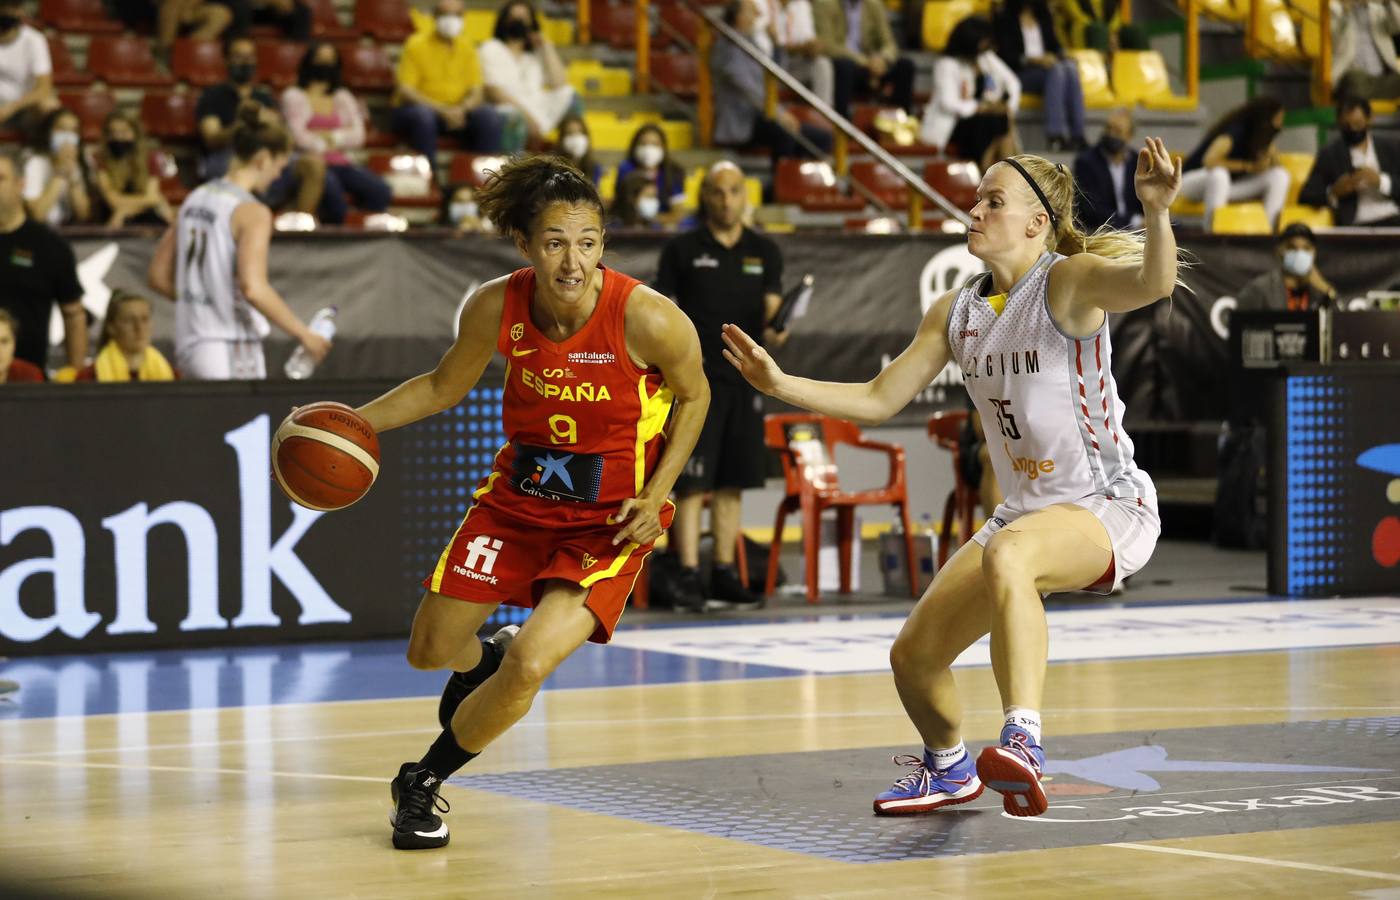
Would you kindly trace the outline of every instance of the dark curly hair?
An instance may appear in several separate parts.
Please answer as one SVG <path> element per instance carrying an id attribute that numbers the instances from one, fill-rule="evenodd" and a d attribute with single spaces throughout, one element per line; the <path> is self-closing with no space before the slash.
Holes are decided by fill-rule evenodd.
<path id="1" fill-rule="evenodd" d="M 502 233 L 528 236 L 541 213 L 554 203 L 591 206 L 603 217 L 604 206 L 596 187 L 589 178 L 564 157 L 543 154 L 530 157 L 520 157 L 507 161 L 498 172 L 490 172 L 486 185 L 476 193 L 481 215 L 493 222 Z"/>

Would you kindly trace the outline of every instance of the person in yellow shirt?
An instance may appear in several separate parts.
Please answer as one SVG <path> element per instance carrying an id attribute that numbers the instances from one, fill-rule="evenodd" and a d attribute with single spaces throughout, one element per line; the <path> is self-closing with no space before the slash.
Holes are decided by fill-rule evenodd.
<path id="1" fill-rule="evenodd" d="M 459 0 L 439 0 L 434 8 L 435 20 L 432 31 L 420 31 L 409 38 L 403 46 L 397 73 L 397 103 L 393 116 L 393 128 L 416 151 L 435 163 L 438 138 L 441 133 L 456 133 L 471 150 L 490 153 L 499 152 L 504 121 L 500 112 L 485 102 L 481 72 L 475 49 L 463 34 L 463 3 Z"/>

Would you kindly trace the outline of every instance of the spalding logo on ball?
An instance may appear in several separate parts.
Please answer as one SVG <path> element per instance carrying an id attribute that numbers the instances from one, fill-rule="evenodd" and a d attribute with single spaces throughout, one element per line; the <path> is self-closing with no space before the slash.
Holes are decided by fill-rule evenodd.
<path id="1" fill-rule="evenodd" d="M 318 402 L 294 410 L 278 427 L 272 446 L 273 473 L 279 485 L 288 498 L 300 505 L 318 511 L 338 510 L 352 505 L 368 492 L 379 472 L 380 450 L 377 434 L 365 419 L 349 406 L 334 402 Z"/>

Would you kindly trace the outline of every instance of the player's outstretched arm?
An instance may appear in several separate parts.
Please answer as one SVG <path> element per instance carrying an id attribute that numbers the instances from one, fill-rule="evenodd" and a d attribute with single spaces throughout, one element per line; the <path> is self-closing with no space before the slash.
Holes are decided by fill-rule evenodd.
<path id="1" fill-rule="evenodd" d="M 478 382 L 494 352 L 503 312 L 506 277 L 483 284 L 468 300 L 459 317 L 457 338 L 433 371 L 412 378 L 357 410 L 378 433 L 412 423 L 456 405 Z"/>
<path id="2" fill-rule="evenodd" d="M 1182 178 L 1182 160 L 1172 157 L 1159 138 L 1147 138 L 1145 147 L 1139 152 L 1135 180 L 1138 197 L 1142 201 L 1146 241 L 1142 263 L 1112 260 L 1089 253 L 1075 254 L 1056 266 L 1052 278 L 1052 290 L 1066 291 L 1077 308 L 1094 307 L 1109 312 L 1128 312 L 1151 304 L 1173 292 L 1178 276 L 1177 246 L 1169 216 L 1169 208 L 1180 189 Z"/>
<path id="3" fill-rule="evenodd" d="M 725 357 L 757 390 L 793 405 L 867 426 L 880 424 L 904 408 L 945 366 L 950 354 L 946 328 L 950 309 L 957 291 L 950 291 L 938 299 L 927 311 L 912 342 L 896 359 L 873 379 L 863 383 L 840 383 L 815 380 L 788 375 L 779 368 L 766 351 L 735 325 L 724 325 Z"/>
<path id="4" fill-rule="evenodd" d="M 175 277 L 176 273 L 176 237 L 175 226 L 167 228 L 159 242 L 148 267 L 148 284 L 157 292 L 172 300 L 176 299 Z"/>
<path id="5" fill-rule="evenodd" d="M 628 348 L 636 360 L 658 368 L 674 397 L 665 449 L 650 477 L 635 500 L 626 500 L 614 520 L 622 525 L 613 542 L 629 541 L 641 544 L 655 540 L 663 532 L 659 522 L 660 511 L 695 446 L 704 424 L 710 401 L 710 387 L 704 373 L 699 340 L 691 320 L 669 299 L 645 286 L 637 286 L 629 297 L 626 313 L 626 339 Z"/>

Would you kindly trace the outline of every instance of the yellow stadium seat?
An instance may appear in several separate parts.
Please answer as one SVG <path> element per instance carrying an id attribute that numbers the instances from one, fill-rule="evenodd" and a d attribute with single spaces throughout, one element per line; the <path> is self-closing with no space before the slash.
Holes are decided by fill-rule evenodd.
<path id="1" fill-rule="evenodd" d="M 1294 21 L 1282 0 L 1256 0 L 1264 6 L 1264 20 L 1258 36 L 1260 48 L 1270 56 L 1288 60 L 1300 60 L 1303 55 Z"/>
<path id="2" fill-rule="evenodd" d="M 1189 200 L 1179 194 L 1168 209 L 1174 217 L 1200 218 L 1204 215 L 1205 209 L 1203 202 Z"/>
<path id="3" fill-rule="evenodd" d="M 1103 54 L 1093 49 L 1071 49 L 1066 51 L 1068 56 L 1074 60 L 1078 68 L 1083 95 L 1087 107 L 1099 109 L 1116 107 L 1120 103 L 1110 86 L 1108 73 Z"/>
<path id="4" fill-rule="evenodd" d="M 1280 230 L 1297 221 L 1307 225 L 1314 230 L 1331 229 L 1334 225 L 1332 210 L 1324 207 L 1315 207 L 1293 204 L 1284 207 L 1280 215 L 1279 226 Z"/>
<path id="5" fill-rule="evenodd" d="M 1371 104 L 1374 116 L 1389 115 L 1393 115 L 1400 111 L 1400 101 L 1385 99 L 1372 99 Z"/>
<path id="6" fill-rule="evenodd" d="M 1213 219 L 1211 231 L 1217 234 L 1266 235 L 1273 233 L 1266 211 L 1262 204 L 1257 202 L 1246 202 L 1225 205 L 1216 210 Z"/>
<path id="7" fill-rule="evenodd" d="M 569 62 L 567 72 L 569 82 L 582 97 L 616 97 L 627 96 L 632 93 L 632 74 L 629 69 L 618 67 L 608 67 L 595 60 L 574 60 Z"/>
<path id="8" fill-rule="evenodd" d="M 496 10 L 478 9 L 467 9 L 464 14 L 464 33 L 475 46 L 492 38 L 497 14 Z"/>
<path id="9" fill-rule="evenodd" d="M 586 110 L 584 116 L 595 150 L 626 150 L 637 128 L 648 122 L 660 124 L 661 120 L 659 113 L 648 111 L 638 111 L 623 113 L 608 111 Z M 673 142 L 672 149 L 677 149 Z"/>
<path id="10" fill-rule="evenodd" d="M 1199 0 L 1198 9 L 1203 13 L 1211 17 L 1231 22 L 1243 22 L 1249 13 L 1249 0 Z M 1184 3 L 1179 4 L 1184 8 Z"/>
<path id="11" fill-rule="evenodd" d="M 617 177 L 617 171 L 616 167 L 609 167 L 602 172 L 598 186 L 600 196 L 607 202 L 611 202 L 615 196 Z"/>
<path id="12" fill-rule="evenodd" d="M 1291 204 L 1296 203 L 1301 189 L 1312 169 L 1315 157 L 1308 153 L 1289 152 L 1278 154 L 1279 163 L 1290 173 L 1290 187 L 1287 202 Z"/>
<path id="13" fill-rule="evenodd" d="M 694 125 L 688 121 L 665 120 L 657 122 L 666 137 L 669 147 L 672 152 L 691 149 L 694 145 Z"/>
<path id="14" fill-rule="evenodd" d="M 978 3 L 973 0 L 929 0 L 924 6 L 922 25 L 923 47 L 928 50 L 941 51 L 945 46 L 948 38 L 954 27 L 965 18 L 979 14 Z"/>
<path id="15" fill-rule="evenodd" d="M 746 193 L 749 206 L 752 209 L 757 209 L 762 206 L 762 184 L 759 179 L 752 177 L 746 177 L 745 181 Z"/>
<path id="16" fill-rule="evenodd" d="M 1176 95 L 1172 93 L 1164 59 L 1159 51 L 1152 50 L 1142 51 L 1119 50 L 1113 57 L 1113 90 L 1119 102 L 1126 105 L 1139 104 L 1154 109 L 1177 110 L 1194 109 L 1196 105 L 1189 97 Z"/>
<path id="17" fill-rule="evenodd" d="M 574 22 L 569 19 L 541 16 L 541 31 L 544 36 L 558 46 L 568 46 L 574 44 Z"/>
<path id="18" fill-rule="evenodd" d="M 1043 108 L 1044 104 L 1044 99 L 1042 95 L 1036 94 L 1022 94 L 1020 100 L 1020 108 L 1030 110 L 1039 110 Z"/>

